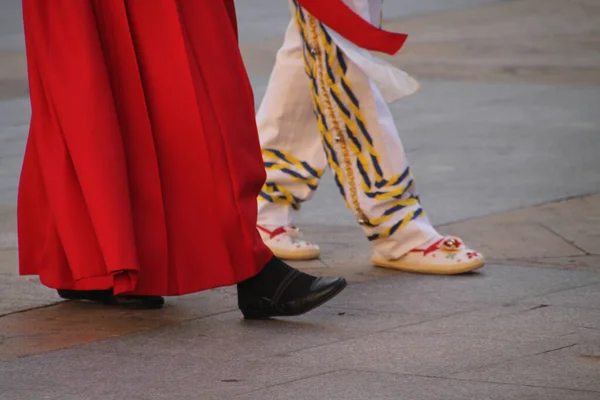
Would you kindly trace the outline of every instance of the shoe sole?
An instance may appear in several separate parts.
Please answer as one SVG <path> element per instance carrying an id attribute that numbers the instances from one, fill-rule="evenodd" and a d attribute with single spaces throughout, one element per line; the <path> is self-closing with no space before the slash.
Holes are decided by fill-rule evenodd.
<path id="1" fill-rule="evenodd" d="M 437 275 L 456 275 L 471 272 L 481 268 L 486 264 L 484 260 L 469 262 L 471 263 L 464 263 L 454 266 L 441 267 L 431 266 L 426 267 L 421 265 L 399 264 L 389 260 L 373 257 L 371 260 L 375 266 L 385 268 L 398 270 L 406 272 Z"/>
<path id="2" fill-rule="evenodd" d="M 121 309 L 134 310 L 146 310 L 161 309 L 164 307 L 164 303 L 145 304 L 125 303 L 113 303 L 107 302 L 109 303 L 103 303 L 103 304 L 108 306 L 117 307 Z"/>
<path id="3" fill-rule="evenodd" d="M 270 249 L 276 257 L 282 260 L 293 261 L 305 261 L 317 259 L 320 257 L 320 251 L 290 251 L 278 250 Z"/>
<path id="4" fill-rule="evenodd" d="M 137 310 L 154 309 L 160 309 L 164 307 L 164 302 L 146 303 L 144 304 L 132 302 L 129 303 L 125 302 L 120 302 L 114 299 L 107 298 L 103 299 L 99 298 L 94 299 L 81 294 L 63 295 L 59 294 L 59 297 L 64 300 L 74 302 L 81 302 L 98 304 L 111 307 L 123 309 Z"/>
<path id="5" fill-rule="evenodd" d="M 109 307 L 124 309 L 133 310 L 145 310 L 160 309 L 164 307 L 164 304 L 132 304 L 123 303 L 108 301 L 101 301 L 93 300 L 82 298 L 63 298 L 64 300 L 72 302 L 90 303 L 97 304 Z"/>

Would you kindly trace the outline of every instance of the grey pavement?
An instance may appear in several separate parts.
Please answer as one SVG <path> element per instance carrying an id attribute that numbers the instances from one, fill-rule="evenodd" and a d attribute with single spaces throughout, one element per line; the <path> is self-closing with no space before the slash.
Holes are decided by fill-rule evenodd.
<path id="1" fill-rule="evenodd" d="M 406 26 L 412 35 L 404 58 L 424 87 L 419 93 L 391 106 L 426 208 L 433 222 L 464 235 L 498 260 L 475 274 L 452 277 L 389 274 L 368 265 L 369 247 L 327 175 L 313 200 L 304 206 L 299 222 L 324 245 L 322 261 L 297 265 L 314 272 L 347 274 L 350 269 L 356 278 L 345 292 L 326 306 L 297 319 L 245 322 L 236 309 L 234 289 L 226 288 L 169 300 L 166 309 L 156 312 L 128 312 L 59 301 L 33 278 L 16 277 L 15 205 L 19 171 L 28 128 L 29 110 L 20 6 L 17 0 L 0 1 L 0 400 L 40 399 L 59 400 L 261 399 L 544 400 L 600 400 L 600 196 L 586 196 L 600 193 L 600 4 L 594 0 L 385 0 L 386 23 L 395 28 Z M 237 0 L 242 47 L 257 100 L 262 98 L 278 44 L 289 19 L 286 0 Z M 484 26 L 494 29 L 474 43 L 464 36 L 479 33 Z M 513 73 L 526 64 L 528 75 Z M 481 53 L 481 44 L 490 43 L 490 51 Z M 438 62 L 446 66 L 441 71 L 431 67 Z"/>
<path id="2" fill-rule="evenodd" d="M 328 306 L 303 317 L 285 321 L 253 322 L 242 321 L 237 311 L 222 310 L 174 325 L 0 363 L 3 388 L 14 396 L 8 398 L 89 399 L 263 399 L 441 399 L 597 399 L 600 392 L 597 354 L 590 353 L 582 331 L 600 329 L 600 309 L 596 298 L 586 295 L 600 289 L 599 273 L 552 270 L 544 273 L 534 268 L 510 267 L 490 267 L 483 274 L 460 277 L 423 277 L 407 275 L 351 286 L 346 293 Z M 580 295 L 581 302 L 575 306 L 564 299 L 566 293 L 571 297 Z M 234 309 L 232 297 L 225 306 Z M 76 307 L 65 305 L 63 313 Z M 174 306 L 163 313 L 177 312 Z"/>

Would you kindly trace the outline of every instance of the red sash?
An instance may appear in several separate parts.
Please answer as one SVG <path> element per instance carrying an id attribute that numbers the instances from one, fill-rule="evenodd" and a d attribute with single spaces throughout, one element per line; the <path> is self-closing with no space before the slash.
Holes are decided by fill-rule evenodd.
<path id="1" fill-rule="evenodd" d="M 380 52 L 392 55 L 398 52 L 403 45 L 407 38 L 407 34 L 396 33 L 383 30 L 372 25 L 358 15 L 340 0 L 297 0 L 300 5 L 321 22 L 348 40 L 360 47 L 368 50 Z"/>

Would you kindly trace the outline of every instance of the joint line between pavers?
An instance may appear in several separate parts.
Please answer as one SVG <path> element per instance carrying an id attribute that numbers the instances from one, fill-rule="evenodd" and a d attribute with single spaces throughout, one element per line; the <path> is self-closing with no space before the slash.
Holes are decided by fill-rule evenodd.
<path id="1" fill-rule="evenodd" d="M 545 229 L 549 232 L 576 248 L 580 251 L 584 253 L 584 255 L 593 255 L 584 249 L 579 246 L 573 241 L 571 241 L 567 239 L 560 235 L 560 234 L 544 224 L 545 223 L 539 223 L 539 227 L 540 226 Z"/>

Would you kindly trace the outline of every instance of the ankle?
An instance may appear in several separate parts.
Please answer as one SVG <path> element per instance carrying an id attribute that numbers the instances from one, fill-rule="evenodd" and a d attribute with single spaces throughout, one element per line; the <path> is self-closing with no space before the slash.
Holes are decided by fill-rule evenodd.
<path id="1" fill-rule="evenodd" d="M 439 234 L 435 235 L 425 242 L 417 247 L 418 248 L 427 248 L 433 245 L 443 239 L 445 237 L 442 235 Z"/>
<path id="2" fill-rule="evenodd" d="M 249 290 L 261 296 L 268 298 L 272 298 L 279 292 L 282 301 L 304 294 L 310 287 L 316 278 L 300 271 L 290 266 L 276 257 L 273 257 L 256 276 L 240 283 L 238 287 L 245 290 Z M 281 292 L 282 285 L 286 287 L 282 294 Z M 287 282 L 293 274 L 293 281 Z"/>

